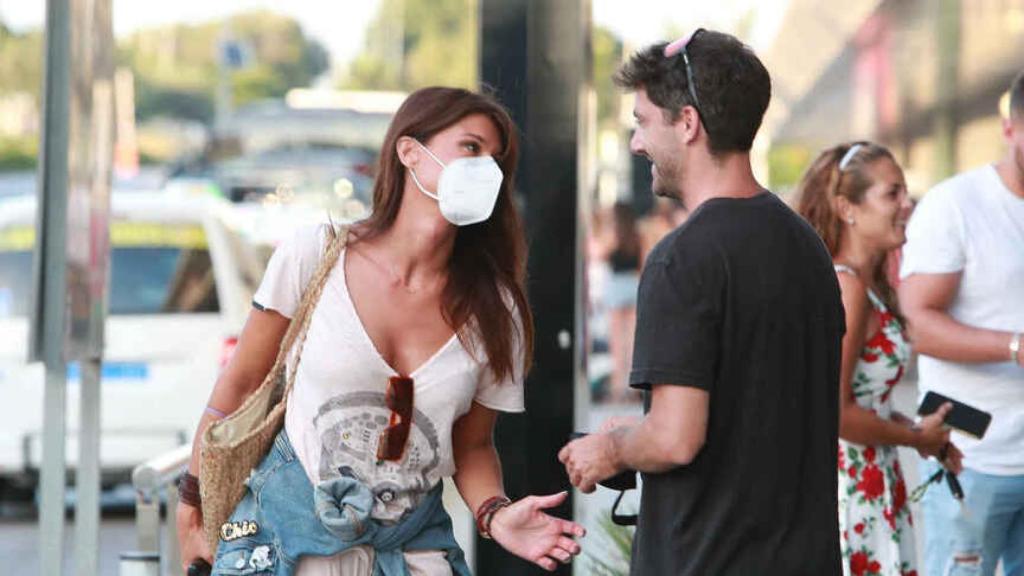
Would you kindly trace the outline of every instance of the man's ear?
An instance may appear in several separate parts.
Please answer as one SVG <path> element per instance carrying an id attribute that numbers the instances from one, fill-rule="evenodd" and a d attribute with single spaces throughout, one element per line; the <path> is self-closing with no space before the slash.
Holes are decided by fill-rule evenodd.
<path id="1" fill-rule="evenodd" d="M 396 143 L 396 153 L 400 162 L 407 168 L 415 167 L 418 163 L 420 158 L 420 148 L 418 144 L 413 138 L 406 136 L 401 136 Z"/>
<path id="2" fill-rule="evenodd" d="M 681 109 L 677 118 L 673 125 L 680 143 L 691 143 L 697 138 L 701 129 L 700 117 L 697 111 L 693 106 L 685 105 Z"/>

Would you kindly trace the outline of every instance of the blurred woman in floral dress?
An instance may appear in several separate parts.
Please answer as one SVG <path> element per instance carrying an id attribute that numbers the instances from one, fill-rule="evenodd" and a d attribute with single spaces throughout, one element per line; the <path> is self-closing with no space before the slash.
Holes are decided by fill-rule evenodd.
<path id="1" fill-rule="evenodd" d="M 798 190 L 797 210 L 817 229 L 832 256 L 842 292 L 847 328 L 842 347 L 838 465 L 839 491 L 839 522 L 845 576 L 916 576 L 916 556 L 907 489 L 898 459 L 896 446 L 911 446 L 924 456 L 940 457 L 954 472 L 960 469 L 960 453 L 951 443 L 942 422 L 951 406 L 946 405 L 917 424 L 892 408 L 891 393 L 904 374 L 911 354 L 895 295 L 886 275 L 887 255 L 905 242 L 905 230 L 911 207 L 902 171 L 887 148 L 867 142 L 854 142 L 824 150 L 805 175 Z"/>

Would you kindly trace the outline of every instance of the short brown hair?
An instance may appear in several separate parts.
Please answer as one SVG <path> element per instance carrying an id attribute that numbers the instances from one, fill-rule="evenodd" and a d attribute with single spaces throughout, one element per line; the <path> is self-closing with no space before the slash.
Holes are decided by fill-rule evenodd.
<path id="1" fill-rule="evenodd" d="M 699 112 L 710 142 L 710 149 L 713 154 L 750 151 L 771 97 L 771 80 L 766 68 L 750 48 L 731 35 L 713 31 L 700 31 L 690 42 L 687 49 L 697 97 L 700 101 Z M 650 100 L 662 110 L 670 122 L 678 120 L 681 109 L 686 105 L 697 107 L 690 96 L 685 64 L 681 54 L 667 57 L 663 54 L 667 43 L 659 43 L 648 47 L 635 54 L 620 68 L 614 79 L 619 86 L 631 90 L 645 90 Z"/>

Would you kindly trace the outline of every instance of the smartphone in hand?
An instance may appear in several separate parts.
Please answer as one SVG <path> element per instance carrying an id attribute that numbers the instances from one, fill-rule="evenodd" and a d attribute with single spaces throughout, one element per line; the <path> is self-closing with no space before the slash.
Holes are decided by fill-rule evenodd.
<path id="1" fill-rule="evenodd" d="M 944 404 L 948 402 L 952 404 L 954 408 L 946 415 L 945 424 L 959 431 L 979 439 L 983 437 L 991 422 L 992 417 L 989 413 L 932 391 L 928 391 L 923 399 L 917 411 L 918 415 L 925 416 L 931 414 Z"/>

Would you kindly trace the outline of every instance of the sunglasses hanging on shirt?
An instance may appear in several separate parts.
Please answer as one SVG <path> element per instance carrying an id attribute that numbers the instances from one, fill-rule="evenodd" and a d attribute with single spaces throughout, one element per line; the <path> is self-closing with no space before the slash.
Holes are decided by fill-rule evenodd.
<path id="1" fill-rule="evenodd" d="M 397 462 L 402 459 L 408 440 L 413 415 L 414 381 L 411 377 L 395 376 L 390 378 L 385 397 L 385 402 L 391 413 L 388 426 L 381 432 L 377 449 L 377 456 L 378 464 L 388 461 Z"/>

